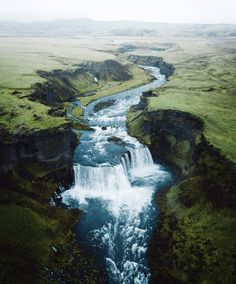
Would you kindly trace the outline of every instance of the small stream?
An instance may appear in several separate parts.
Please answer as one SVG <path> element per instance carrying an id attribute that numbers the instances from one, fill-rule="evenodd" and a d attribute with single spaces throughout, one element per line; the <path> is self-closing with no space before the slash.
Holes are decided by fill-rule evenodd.
<path id="1" fill-rule="evenodd" d="M 156 191 L 171 180 L 171 174 L 163 167 L 154 163 L 149 149 L 134 138 L 128 135 L 126 127 L 126 114 L 130 107 L 138 103 L 142 92 L 161 86 L 165 81 L 165 76 L 161 75 L 158 68 L 150 67 L 144 67 L 149 70 L 156 79 L 151 83 L 98 100 L 90 104 L 85 111 L 85 118 L 90 126 L 95 131 L 81 131 L 80 143 L 77 148 L 74 155 L 74 167 L 75 179 L 73 187 L 62 194 L 63 202 L 71 208 L 79 208 L 85 211 L 76 229 L 80 241 L 94 253 L 96 254 L 102 265 L 106 267 L 109 277 L 109 283 L 145 284 L 149 282 L 150 274 L 146 257 L 147 245 L 152 232 L 152 226 L 157 213 L 154 197 Z M 115 104 L 94 113 L 95 104 L 111 99 L 115 99 Z"/>

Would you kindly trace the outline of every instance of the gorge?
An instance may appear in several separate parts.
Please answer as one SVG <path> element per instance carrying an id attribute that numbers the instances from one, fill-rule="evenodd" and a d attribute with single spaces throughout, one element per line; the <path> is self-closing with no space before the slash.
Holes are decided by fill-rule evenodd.
<path id="1" fill-rule="evenodd" d="M 80 283 L 84 284 L 99 283 L 234 283 L 236 237 L 235 208 L 235 101 L 235 58 L 232 37 L 224 44 L 222 39 L 175 38 L 158 40 L 154 38 L 98 39 L 96 49 L 92 44 L 93 40 L 83 39 L 44 41 L 45 45 L 37 49 L 38 39 L 25 39 L 32 51 L 31 56 L 38 59 L 37 64 L 32 66 L 32 57 L 25 57 L 25 51 L 22 46 L 22 60 L 14 61 L 14 56 L 6 56 L 14 68 L 5 69 L 3 81 L 7 87 L 1 87 L 0 156 L 0 264 L 1 268 L 0 283 Z M 14 41 L 10 40 L 7 50 L 15 45 Z M 8 83 L 7 77 L 14 79 Z"/>
<path id="2" fill-rule="evenodd" d="M 165 81 L 165 76 L 160 74 L 159 69 L 155 67 L 146 67 L 156 79 L 149 84 L 113 95 L 94 102 L 87 106 L 84 116 L 92 131 L 81 131 L 80 143 L 75 152 L 74 159 L 74 166 L 75 182 L 71 189 L 62 193 L 62 200 L 71 208 L 79 208 L 85 211 L 76 227 L 76 231 L 79 241 L 96 253 L 102 262 L 108 269 L 109 283 L 150 283 L 150 273 L 146 257 L 146 252 L 154 224 L 154 219 L 157 214 L 157 210 L 154 200 L 156 191 L 171 182 L 172 176 L 164 167 L 154 163 L 148 148 L 127 134 L 126 123 L 126 114 L 131 106 L 138 103 L 143 92 L 162 85 Z M 115 102 L 111 106 L 104 104 L 106 107 L 94 113 L 96 105 L 111 99 Z"/>

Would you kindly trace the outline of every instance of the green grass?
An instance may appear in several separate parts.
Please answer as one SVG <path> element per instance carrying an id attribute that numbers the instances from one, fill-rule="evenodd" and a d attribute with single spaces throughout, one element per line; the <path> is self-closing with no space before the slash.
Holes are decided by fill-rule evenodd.
<path id="1" fill-rule="evenodd" d="M 92 39 L 65 39 L 29 38 L 0 38 L 0 122 L 11 134 L 17 132 L 21 133 L 34 130 L 39 130 L 61 126 L 67 123 L 66 119 L 53 117 L 47 114 L 49 108 L 39 103 L 28 101 L 26 97 L 30 95 L 33 91 L 32 87 L 37 83 L 42 83 L 47 80 L 36 74 L 37 70 L 51 71 L 56 69 L 67 70 L 72 70 L 76 68 L 79 63 L 88 60 L 100 61 L 108 59 L 117 59 L 126 64 L 123 58 L 118 59 L 109 52 L 115 50 L 119 44 L 115 45 L 111 44 L 109 40 L 105 39 L 98 39 L 96 42 L 96 50 Z M 101 81 L 97 84 L 89 75 L 78 76 L 78 77 L 69 76 L 68 79 L 72 87 L 66 86 L 63 80 L 50 77 L 50 79 L 56 80 L 59 86 L 63 87 L 70 92 L 81 94 L 95 92 L 94 95 L 86 97 L 79 97 L 82 104 L 86 105 L 95 99 L 128 89 L 147 82 L 152 78 L 143 70 L 134 66 L 129 66 L 130 71 L 133 75 L 133 79 L 125 82 L 105 82 Z M 11 95 L 13 91 L 20 92 L 15 95 Z M 81 112 L 75 114 L 81 116 Z"/>
<path id="2" fill-rule="evenodd" d="M 129 111 L 127 115 L 127 120 L 128 130 L 131 135 L 137 138 L 138 138 L 138 140 L 147 145 L 150 145 L 151 143 L 151 137 L 148 135 L 144 135 L 142 130 L 141 127 L 141 126 L 143 122 L 143 114 L 142 110 L 135 110 L 133 109 Z"/>
<path id="3" fill-rule="evenodd" d="M 80 94 L 84 94 L 96 91 L 98 87 L 98 86 L 92 78 L 88 76 L 84 75 L 78 77 L 74 79 L 72 79 L 70 78 L 69 80 L 71 84 L 75 89 L 79 91 Z"/>
<path id="4" fill-rule="evenodd" d="M 49 107 L 43 105 L 39 103 L 30 101 L 26 98 L 18 98 L 17 96 L 9 94 L 9 91 L 4 91 L 0 90 L 1 103 L 0 108 L 1 113 L 0 120 L 0 124 L 6 128 L 10 134 L 14 133 L 18 133 L 30 131 L 35 130 L 41 130 L 59 127 L 64 125 L 69 122 L 64 118 L 54 117 L 48 115 Z"/>
<path id="5" fill-rule="evenodd" d="M 14 249 L 20 249 L 24 247 L 28 252 L 27 258 L 34 260 L 34 254 L 45 254 L 45 249 L 48 245 L 48 241 L 46 238 L 46 231 L 48 228 L 48 220 L 46 221 L 37 214 L 31 210 L 31 209 L 13 205 L 2 205 L 0 208 L 0 239 L 1 249 L 7 248 L 10 251 L 14 252 Z M 37 261 L 42 261 L 42 259 L 35 259 Z"/>
<path id="6" fill-rule="evenodd" d="M 156 90 L 158 96 L 149 98 L 148 110 L 169 109 L 174 109 L 191 113 L 203 119 L 205 126 L 204 132 L 205 136 L 212 145 L 217 148 L 228 158 L 236 163 L 236 153 L 235 149 L 236 145 L 236 101 L 235 97 L 236 93 L 236 59 L 235 55 L 236 47 L 236 41 L 231 42 L 231 51 L 227 49 L 223 40 L 215 43 L 214 49 L 211 42 L 196 42 L 194 46 L 182 43 L 182 49 L 174 54 L 169 51 L 165 54 L 163 53 L 164 58 L 168 58 L 175 64 L 176 72 L 160 90 Z"/>
<path id="7" fill-rule="evenodd" d="M 166 216 L 174 215 L 177 219 L 178 226 L 172 233 L 172 252 L 173 268 L 171 272 L 173 277 L 187 283 L 194 281 L 198 279 L 199 283 L 233 283 L 234 279 L 234 259 L 233 255 L 236 247 L 236 225 L 235 212 L 227 208 L 217 209 L 213 207 L 211 203 L 207 200 L 201 187 L 201 181 L 199 177 L 195 177 L 183 183 L 172 188 L 168 192 L 166 196 L 167 200 L 167 207 Z"/>
<path id="8" fill-rule="evenodd" d="M 55 227 L 52 220 L 44 218 L 39 215 L 30 209 L 14 205 L 1 205 L 0 210 L 0 266 L 1 268 L 0 279 L 5 281 L 5 283 L 14 283 L 17 278 L 18 283 L 34 283 L 41 273 L 40 271 L 45 263 L 49 253 L 49 246 L 51 241 L 49 237 L 49 230 L 52 234 L 53 227 Z M 31 276 L 29 272 L 29 271 L 31 271 Z"/>
<path id="9" fill-rule="evenodd" d="M 134 65 L 129 65 L 129 70 L 130 72 L 133 76 L 133 78 L 127 81 L 121 82 L 100 82 L 100 87 L 97 92 L 93 95 L 91 96 L 83 97 L 79 98 L 80 102 L 85 106 L 89 104 L 89 103 L 102 97 L 111 95 L 122 91 L 125 90 L 131 89 L 140 85 L 150 82 L 152 78 L 149 73 L 148 73 L 142 69 L 137 67 Z"/>
<path id="10" fill-rule="evenodd" d="M 72 115 L 78 118 L 81 118 L 83 115 L 83 110 L 80 106 L 76 106 L 78 107 L 73 108 L 72 113 Z"/>
<path id="11" fill-rule="evenodd" d="M 35 72 L 38 70 L 51 71 L 55 69 L 60 69 L 64 70 L 74 68 L 74 65 L 80 63 L 85 60 L 95 60 L 100 61 L 108 59 L 114 59 L 114 56 L 101 50 L 108 48 L 111 48 L 105 40 L 96 40 L 96 46 L 100 51 L 94 49 L 94 43 L 92 39 L 60 39 L 38 38 L 6 38 L 2 37 L 0 40 L 0 88 L 15 89 L 30 89 L 32 84 L 42 81 Z"/>

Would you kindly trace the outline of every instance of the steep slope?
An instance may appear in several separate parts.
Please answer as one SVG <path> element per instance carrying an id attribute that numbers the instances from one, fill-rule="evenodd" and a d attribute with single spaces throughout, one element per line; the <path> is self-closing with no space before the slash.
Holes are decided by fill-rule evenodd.
<path id="1" fill-rule="evenodd" d="M 125 81 L 131 79 L 132 77 L 127 67 L 114 60 L 107 60 L 103 62 L 88 62 L 84 65 L 82 65 L 84 69 L 88 71 L 99 80 L 108 81 Z"/>
<path id="2" fill-rule="evenodd" d="M 156 159 L 170 166 L 175 171 L 176 183 L 170 189 L 159 193 L 156 200 L 160 209 L 159 221 L 153 235 L 148 251 L 153 283 L 235 283 L 236 223 L 236 194 L 235 135 L 235 79 L 235 67 L 234 44 L 231 49 L 215 44 L 213 49 L 207 48 L 205 44 L 193 47 L 186 41 L 186 46 L 182 45 L 178 51 L 164 51 L 163 54 L 175 61 L 175 73 L 162 88 L 153 92 L 145 93 L 138 106 L 132 108 L 128 115 L 128 125 L 129 133 L 148 145 Z M 185 58 L 188 52 L 190 58 Z"/>

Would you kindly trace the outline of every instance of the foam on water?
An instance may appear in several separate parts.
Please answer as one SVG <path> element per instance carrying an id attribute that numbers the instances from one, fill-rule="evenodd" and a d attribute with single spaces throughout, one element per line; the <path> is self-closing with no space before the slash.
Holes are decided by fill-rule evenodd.
<path id="1" fill-rule="evenodd" d="M 105 214 L 104 221 L 100 221 L 99 226 L 93 224 L 87 233 L 87 242 L 101 251 L 105 261 L 111 283 L 132 283 L 143 284 L 148 283 L 150 276 L 145 255 L 152 228 L 152 219 L 155 214 L 155 208 L 152 204 L 153 194 L 158 187 L 170 179 L 170 174 L 159 165 L 154 164 L 151 154 L 146 146 L 142 145 L 134 138 L 129 136 L 125 127 L 126 114 L 130 106 L 138 102 L 142 91 L 146 91 L 153 87 L 158 87 L 165 81 L 157 68 L 150 68 L 150 72 L 158 79 L 147 85 L 112 96 L 116 103 L 93 114 L 93 108 L 96 103 L 92 103 L 85 111 L 85 116 L 94 132 L 81 134 L 81 143 L 78 147 L 79 155 L 75 157 L 74 171 L 75 175 L 75 182 L 73 187 L 62 194 L 63 201 L 69 206 L 81 208 L 89 213 L 92 209 L 91 201 L 106 209 L 101 212 L 95 208 L 95 212 L 92 223 Z M 123 142 L 119 145 L 108 139 L 115 136 Z M 107 99 L 99 99 L 99 103 Z"/>

